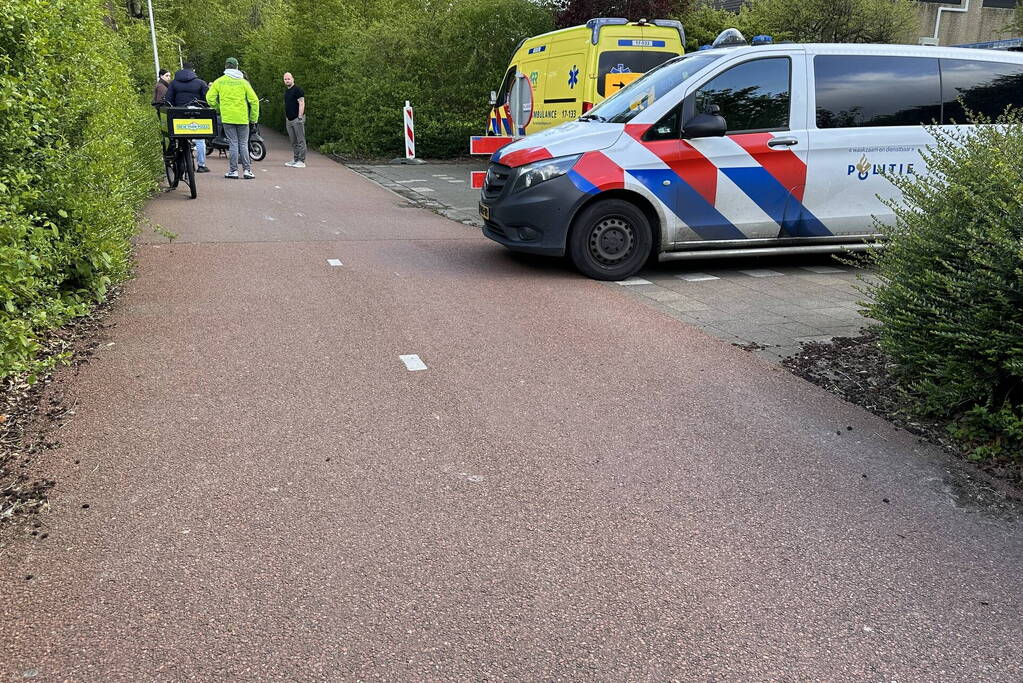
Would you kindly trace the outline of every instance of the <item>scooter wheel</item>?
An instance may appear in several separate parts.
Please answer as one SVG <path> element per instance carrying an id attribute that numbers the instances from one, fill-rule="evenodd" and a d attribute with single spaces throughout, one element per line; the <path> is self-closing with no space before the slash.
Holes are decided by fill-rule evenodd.
<path id="1" fill-rule="evenodd" d="M 251 140 L 249 142 L 249 154 L 252 161 L 262 161 L 266 155 L 266 148 L 264 142 Z"/>

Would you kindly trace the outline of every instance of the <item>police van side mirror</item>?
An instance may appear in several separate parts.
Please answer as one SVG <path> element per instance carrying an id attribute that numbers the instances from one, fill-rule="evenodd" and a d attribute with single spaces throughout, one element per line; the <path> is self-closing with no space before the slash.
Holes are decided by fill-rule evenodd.
<path id="1" fill-rule="evenodd" d="M 708 113 L 702 113 L 696 115 L 685 124 L 683 128 L 683 138 L 690 138 L 719 137 L 726 135 L 727 125 L 725 119 L 719 115 Z"/>
<path id="2" fill-rule="evenodd" d="M 496 91 L 491 90 L 493 91 L 490 91 L 489 104 L 493 107 L 497 102 L 497 95 Z"/>

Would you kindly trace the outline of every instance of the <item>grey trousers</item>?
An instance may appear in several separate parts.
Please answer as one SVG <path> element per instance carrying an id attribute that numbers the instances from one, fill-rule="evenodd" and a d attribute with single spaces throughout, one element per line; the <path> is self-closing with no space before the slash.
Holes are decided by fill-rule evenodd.
<path id="1" fill-rule="evenodd" d="M 287 120 L 286 124 L 287 130 L 293 149 L 293 153 L 294 161 L 300 161 L 304 162 L 306 158 L 306 145 L 304 129 L 304 121 L 297 119 L 291 120 Z"/>
<path id="2" fill-rule="evenodd" d="M 230 124 L 223 124 L 225 132 L 229 142 L 229 172 L 236 172 L 238 168 L 239 155 L 242 165 L 245 170 L 251 170 L 251 162 L 248 149 L 249 133 L 249 124 Z"/>

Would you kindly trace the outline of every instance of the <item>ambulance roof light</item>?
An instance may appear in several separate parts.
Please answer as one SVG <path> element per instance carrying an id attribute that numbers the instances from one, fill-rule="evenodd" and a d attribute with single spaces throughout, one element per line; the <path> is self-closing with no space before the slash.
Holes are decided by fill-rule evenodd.
<path id="1" fill-rule="evenodd" d="M 712 43 L 712 48 L 727 47 L 747 46 L 748 44 L 744 37 L 738 29 L 732 28 L 723 30 Z"/>
<path id="2" fill-rule="evenodd" d="M 592 30 L 591 41 L 595 46 L 599 40 L 599 34 L 601 27 L 609 25 L 626 25 L 629 23 L 627 18 L 594 18 L 586 22 L 586 26 Z"/>
<path id="3" fill-rule="evenodd" d="M 671 20 L 657 19 L 652 22 L 656 26 L 670 28 L 675 28 L 679 33 L 682 46 L 684 50 L 686 43 L 686 36 L 684 28 L 681 22 L 677 20 Z"/>

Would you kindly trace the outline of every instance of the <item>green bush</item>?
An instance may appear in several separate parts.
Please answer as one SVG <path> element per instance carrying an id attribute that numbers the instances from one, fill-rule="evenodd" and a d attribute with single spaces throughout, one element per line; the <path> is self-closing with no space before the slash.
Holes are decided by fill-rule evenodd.
<path id="1" fill-rule="evenodd" d="M 131 237 L 136 227 L 136 211 L 153 187 L 159 161 L 153 112 L 132 88 L 120 51 L 126 47 L 104 21 L 99 3 L 88 0 L 6 0 L 0 28 L 0 376 L 32 369 L 40 333 L 86 311 L 91 302 L 103 299 L 110 285 L 129 274 Z"/>
<path id="2" fill-rule="evenodd" d="M 1012 110 L 998 120 L 1004 125 L 984 125 L 958 130 L 930 129 L 935 143 L 922 153 L 930 174 L 892 179 L 903 194 L 903 202 L 891 202 L 896 218 L 893 227 L 878 226 L 888 239 L 888 248 L 873 255 L 879 280 L 870 290 L 869 314 L 883 324 L 880 343 L 898 367 L 899 378 L 922 412 L 953 419 L 953 433 L 967 442 L 975 458 L 1010 455 L 1023 460 L 1023 116 Z"/>
<path id="3" fill-rule="evenodd" d="M 455 0 L 451 2 L 402 3 L 383 0 L 360 7 L 358 13 L 339 0 L 311 4 L 298 0 L 270 0 L 260 8 L 259 21 L 246 35 L 242 64 L 258 93 L 272 100 L 262 118 L 266 124 L 283 130 L 281 74 L 290 70 L 307 95 L 307 137 L 310 143 L 337 153 L 366 156 L 395 156 L 404 153 L 402 107 L 408 99 L 415 109 L 418 157 L 443 157 L 467 154 L 468 136 L 483 132 L 490 90 L 497 87 L 518 40 L 552 29 L 551 10 L 529 0 Z"/>
<path id="4" fill-rule="evenodd" d="M 692 6 L 691 10 L 679 18 L 683 23 L 687 40 L 685 48 L 687 52 L 696 51 L 701 45 L 710 45 L 721 32 L 728 28 L 737 28 L 744 32 L 748 30 L 746 26 L 740 23 L 740 16 L 727 10 L 717 8 L 711 4 L 709 0 L 701 0 Z"/>

